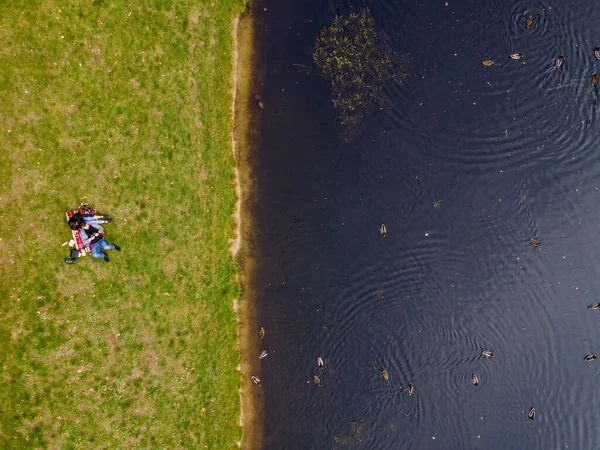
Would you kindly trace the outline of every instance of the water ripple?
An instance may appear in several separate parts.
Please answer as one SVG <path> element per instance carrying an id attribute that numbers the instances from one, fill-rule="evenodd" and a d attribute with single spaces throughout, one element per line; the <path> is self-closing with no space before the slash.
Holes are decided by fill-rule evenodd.
<path id="1" fill-rule="evenodd" d="M 272 117 L 266 107 L 265 144 L 257 178 L 266 185 L 260 235 L 262 311 L 267 331 L 263 344 L 273 350 L 261 363 L 261 378 L 267 407 L 266 448 L 407 448 L 453 449 L 474 448 L 595 448 L 594 404 L 600 399 L 597 387 L 598 361 L 583 362 L 585 353 L 600 353 L 600 340 L 596 332 L 600 315 L 586 306 L 599 300 L 600 254 L 596 237 L 599 231 L 600 167 L 597 159 L 599 90 L 590 80 L 600 69 L 592 49 L 600 44 L 594 4 L 580 0 L 487 1 L 411 2 L 382 1 L 369 4 L 377 25 L 389 33 L 393 47 L 412 56 L 406 84 L 384 86 L 391 107 L 383 107 L 367 119 L 364 135 L 354 145 L 335 145 L 322 124 L 332 124 L 332 113 L 311 97 L 327 93 L 326 85 L 296 83 L 294 42 L 310 49 L 318 27 L 335 13 L 346 14 L 362 6 L 348 0 L 328 0 L 329 9 L 312 1 L 305 4 L 276 2 L 270 27 L 286 38 L 270 40 L 271 72 L 265 84 L 280 101 Z M 537 418 L 530 423 L 526 412 L 535 406 Z M 556 70 L 553 63 L 562 53 L 565 64 Z M 382 222 L 388 227 L 385 239 L 377 232 Z M 315 360 L 321 354 L 326 367 L 319 371 Z M 494 351 L 492 359 L 482 356 L 484 348 Z M 523 60 L 509 59 L 511 53 L 523 53 Z M 407 395 L 408 382 L 415 384 L 414 395 Z M 313 383 L 315 373 L 321 377 L 321 388 Z M 470 381 L 474 372 L 480 380 L 477 387 Z M 489 58 L 496 63 L 489 68 L 481 63 Z M 534 248 L 531 237 L 542 243 Z"/>

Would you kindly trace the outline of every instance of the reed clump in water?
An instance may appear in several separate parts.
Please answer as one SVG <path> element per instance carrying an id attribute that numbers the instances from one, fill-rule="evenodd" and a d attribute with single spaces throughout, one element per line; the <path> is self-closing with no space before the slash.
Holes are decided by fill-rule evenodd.
<path id="1" fill-rule="evenodd" d="M 330 81 L 334 107 L 338 110 L 337 118 L 344 130 L 345 137 L 350 139 L 356 135 L 367 112 L 376 105 L 389 106 L 384 95 L 384 83 L 390 81 L 401 83 L 406 78 L 405 69 L 408 62 L 408 56 L 399 54 L 392 49 L 384 32 L 376 30 L 374 21 L 367 8 L 360 11 L 346 16 L 336 16 L 331 25 L 322 29 L 316 41 L 312 57 L 315 65 L 326 79 Z"/>

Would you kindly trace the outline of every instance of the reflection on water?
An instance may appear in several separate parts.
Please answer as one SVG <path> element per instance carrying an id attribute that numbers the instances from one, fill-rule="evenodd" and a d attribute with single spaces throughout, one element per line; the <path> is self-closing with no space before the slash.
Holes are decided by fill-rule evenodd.
<path id="1" fill-rule="evenodd" d="M 267 331 L 261 343 L 257 333 L 256 351 L 271 349 L 260 374 L 266 409 L 266 449 L 418 448 L 439 449 L 596 448 L 599 365 L 582 357 L 600 351 L 599 312 L 586 308 L 600 298 L 599 230 L 600 168 L 598 161 L 598 89 L 590 81 L 600 67 L 592 52 L 600 42 L 600 24 L 592 1 L 485 1 L 396 1 L 270 1 L 266 12 L 268 53 L 263 133 L 264 144 L 256 160 L 256 185 L 261 199 L 254 209 L 260 278 L 256 280 L 261 324 Z M 395 107 L 374 113 L 362 138 L 351 146 L 340 142 L 327 86 L 320 77 L 301 74 L 292 64 L 308 64 L 315 35 L 336 14 L 346 14 L 367 5 L 398 51 L 412 54 L 407 85 L 389 85 L 386 92 Z M 564 65 L 556 71 L 553 61 L 564 53 Z M 527 418 L 531 406 L 536 408 L 535 422 Z M 508 58 L 512 53 L 523 53 L 521 61 Z M 484 349 L 494 350 L 492 359 L 481 354 Z M 489 68 L 481 64 L 488 58 L 496 63 Z M 318 367 L 317 356 L 324 357 L 324 369 Z M 380 226 L 386 224 L 386 237 L 381 237 Z"/>

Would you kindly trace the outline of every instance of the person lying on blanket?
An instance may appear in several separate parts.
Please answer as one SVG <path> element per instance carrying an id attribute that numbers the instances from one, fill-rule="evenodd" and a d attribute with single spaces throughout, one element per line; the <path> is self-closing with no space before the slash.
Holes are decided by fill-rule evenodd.
<path id="1" fill-rule="evenodd" d="M 88 221 L 83 217 L 77 217 L 73 216 L 69 221 L 70 228 L 75 231 L 79 230 L 79 234 L 85 247 L 91 247 L 92 258 L 103 258 L 106 262 L 110 261 L 109 257 L 102 250 L 110 250 L 115 249 L 121 252 L 121 248 L 117 245 L 108 243 L 103 236 L 103 229 L 98 220 L 92 220 Z M 92 222 L 95 225 L 91 225 Z"/>
<path id="2" fill-rule="evenodd" d="M 107 215 L 103 215 L 85 214 L 80 212 L 76 212 L 68 221 L 68 224 L 71 230 L 78 230 L 84 222 L 89 224 L 95 226 L 99 225 L 103 223 L 112 223 L 113 219 Z"/>

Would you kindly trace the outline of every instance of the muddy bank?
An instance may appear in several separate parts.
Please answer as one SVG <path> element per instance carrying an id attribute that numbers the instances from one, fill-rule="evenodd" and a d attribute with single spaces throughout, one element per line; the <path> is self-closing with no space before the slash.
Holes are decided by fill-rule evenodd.
<path id="1" fill-rule="evenodd" d="M 241 365 L 239 369 L 242 377 L 241 392 L 241 423 L 243 434 L 241 446 L 245 449 L 262 449 L 264 415 L 264 400 L 262 388 L 253 384 L 251 375 L 261 376 L 258 356 L 260 345 L 258 330 L 260 326 L 256 311 L 256 298 L 254 284 L 256 274 L 255 253 L 253 237 L 253 207 L 256 202 L 253 187 L 253 173 L 254 155 L 259 151 L 261 142 L 260 135 L 261 114 L 264 103 L 259 106 L 265 67 L 264 42 L 266 31 L 263 16 L 264 10 L 263 1 L 252 1 L 246 12 L 233 23 L 232 31 L 234 36 L 233 99 L 233 115 L 232 146 L 237 165 L 236 172 L 238 203 L 236 210 L 237 230 L 237 238 L 231 247 L 239 266 L 239 281 L 241 285 L 241 294 L 235 305 L 238 314 L 239 328 L 239 345 L 241 356 Z"/>

